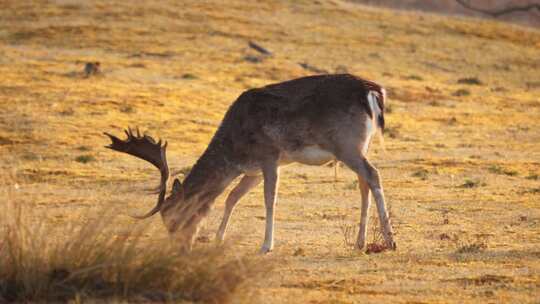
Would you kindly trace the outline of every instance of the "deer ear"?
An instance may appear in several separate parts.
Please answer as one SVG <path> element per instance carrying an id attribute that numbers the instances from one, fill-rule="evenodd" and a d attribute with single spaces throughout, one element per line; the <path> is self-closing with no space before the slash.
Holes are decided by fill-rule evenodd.
<path id="1" fill-rule="evenodd" d="M 172 193 L 176 195 L 182 193 L 183 191 L 181 183 L 178 179 L 179 178 L 175 178 L 174 183 L 173 181 Z"/>

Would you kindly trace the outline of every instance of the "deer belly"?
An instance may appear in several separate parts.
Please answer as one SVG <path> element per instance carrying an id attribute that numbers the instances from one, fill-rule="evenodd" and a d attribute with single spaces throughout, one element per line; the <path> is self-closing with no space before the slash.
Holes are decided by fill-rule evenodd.
<path id="1" fill-rule="evenodd" d="M 292 151 L 287 152 L 285 156 L 285 160 L 289 161 L 296 162 L 308 165 L 322 165 L 331 161 L 335 159 L 334 155 L 330 152 L 320 148 L 319 146 L 309 146 L 298 150 Z"/>

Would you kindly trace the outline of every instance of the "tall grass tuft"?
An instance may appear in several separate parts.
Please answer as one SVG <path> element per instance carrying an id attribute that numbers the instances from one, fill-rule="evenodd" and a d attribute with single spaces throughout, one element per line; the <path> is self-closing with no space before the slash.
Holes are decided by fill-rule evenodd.
<path id="1" fill-rule="evenodd" d="M 255 257 L 247 258 L 238 258 L 226 253 L 226 247 L 209 247 L 196 249 L 189 253 L 181 253 L 170 240 L 150 240 L 146 237 L 143 228 L 123 233 L 119 235 L 110 224 L 115 222 L 108 217 L 60 227 L 41 221 L 32 221 L 28 215 L 20 208 L 1 206 L 4 211 L 0 216 L 0 302 L 58 302 L 90 300 L 150 302 L 195 302 L 218 303 L 236 302 L 247 295 L 254 280 L 267 270 L 263 263 L 256 263 Z"/>

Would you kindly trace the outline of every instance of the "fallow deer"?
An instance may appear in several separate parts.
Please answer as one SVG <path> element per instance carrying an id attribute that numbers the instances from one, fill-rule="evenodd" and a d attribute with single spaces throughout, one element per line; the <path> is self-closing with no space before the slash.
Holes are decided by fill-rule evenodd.
<path id="1" fill-rule="evenodd" d="M 229 219 L 236 203 L 250 190 L 264 180 L 264 199 L 266 210 L 266 224 L 264 241 L 261 252 L 269 252 L 273 247 L 274 217 L 280 166 L 295 162 L 310 165 L 321 165 L 333 160 L 341 161 L 357 174 L 361 195 L 360 227 L 355 248 L 362 249 L 365 245 L 371 191 L 375 200 L 386 247 L 396 249 L 378 170 L 367 160 L 366 155 L 372 136 L 379 130 L 384 131 L 385 90 L 379 84 L 347 74 L 310 76 L 245 91 L 229 108 L 206 150 L 182 182 L 175 178 L 170 195 L 166 198 L 166 185 L 169 173 L 166 157 L 166 143 L 156 142 L 147 135 L 126 131 L 127 139 L 123 140 L 106 133 L 112 141 L 108 148 L 133 155 L 148 161 L 161 171 L 161 179 L 159 197 L 156 205 L 150 212 L 137 218 L 148 218 L 159 211 L 169 232 L 179 237 L 186 250 L 191 248 L 201 219 L 207 215 L 214 201 L 235 178 L 243 176 L 226 199 L 224 215 L 217 234 L 217 240 L 223 240 Z"/>

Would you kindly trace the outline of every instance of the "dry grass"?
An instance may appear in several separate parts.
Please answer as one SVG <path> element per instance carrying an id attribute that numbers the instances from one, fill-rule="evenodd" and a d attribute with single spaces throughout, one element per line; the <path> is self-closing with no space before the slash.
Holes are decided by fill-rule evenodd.
<path id="1" fill-rule="evenodd" d="M 120 232 L 114 227 L 115 217 L 99 215 L 98 219 L 58 226 L 47 222 L 43 214 L 31 216 L 25 208 L 13 207 L 13 202 L 4 202 L 1 207 L 5 211 L 0 217 L 0 302 L 61 302 L 74 301 L 79 302 L 88 300 L 152 302 L 179 302 L 229 303 L 233 298 L 237 302 L 253 292 L 247 289 L 269 268 L 255 262 L 254 258 L 235 257 L 227 253 L 224 247 L 207 246 L 184 254 L 169 240 L 145 240 L 146 229 L 140 227 Z M 36 221 L 29 218 L 42 219 Z"/>
<path id="2" fill-rule="evenodd" d="M 345 224 L 356 228 L 360 215 L 360 196 L 354 175 L 348 169 L 339 170 L 339 179 L 334 183 L 332 168 L 293 166 L 283 168 L 276 216 L 275 249 L 270 258 L 279 261 L 276 270 L 266 275 L 263 283 L 253 286 L 263 302 L 272 303 L 408 303 L 473 303 L 477 302 L 536 303 L 540 288 L 540 184 L 540 100 L 540 31 L 491 21 L 376 9 L 338 0 L 300 1 L 159 1 L 116 2 L 64 1 L 3 1 L 0 12 L 0 172 L 14 176 L 0 186 L 0 204 L 9 199 L 11 191 L 17 203 L 44 216 L 22 215 L 23 220 L 42 224 L 59 232 L 53 239 L 64 245 L 63 227 L 80 227 L 105 209 L 118 214 L 110 224 L 111 242 L 138 226 L 125 214 L 140 213 L 155 203 L 155 195 L 145 196 L 142 189 L 156 187 L 158 177 L 154 168 L 101 147 L 107 143 L 102 131 L 115 132 L 133 125 L 169 141 L 168 160 L 174 172 L 185 174 L 206 146 L 228 106 L 245 89 L 311 74 L 306 68 L 331 71 L 347 71 L 380 82 L 388 88 L 386 153 L 375 140 L 368 156 L 382 175 L 386 198 L 392 206 L 398 251 L 371 255 L 359 254 L 345 246 L 341 220 L 345 214 Z M 234 246 L 235 254 L 254 255 L 264 236 L 264 207 L 260 185 L 242 200 L 232 217 L 228 238 L 240 239 Z M 168 237 L 159 218 L 149 220 L 139 246 L 154 249 L 151 239 Z M 201 239 L 212 240 L 223 210 L 223 195 L 202 227 Z M 489 234 L 488 246 L 474 253 L 457 253 L 460 247 L 473 250 L 479 234 Z M 83 78 L 84 62 L 101 62 L 101 74 Z M 273 53 L 263 57 L 247 45 L 251 40 Z M 452 240 L 456 236 L 465 243 L 458 245 Z"/>

